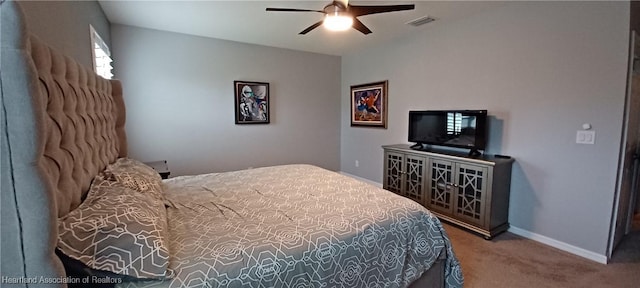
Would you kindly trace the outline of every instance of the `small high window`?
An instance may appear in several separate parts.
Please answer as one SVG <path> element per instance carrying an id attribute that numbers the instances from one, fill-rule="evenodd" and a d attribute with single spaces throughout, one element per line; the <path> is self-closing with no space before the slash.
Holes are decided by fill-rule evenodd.
<path id="1" fill-rule="evenodd" d="M 92 45 L 93 67 L 95 72 L 99 75 L 106 79 L 112 79 L 113 75 L 111 72 L 112 68 L 111 64 L 112 60 L 110 56 L 110 52 L 109 48 L 92 26 L 90 24 L 90 29 Z"/>

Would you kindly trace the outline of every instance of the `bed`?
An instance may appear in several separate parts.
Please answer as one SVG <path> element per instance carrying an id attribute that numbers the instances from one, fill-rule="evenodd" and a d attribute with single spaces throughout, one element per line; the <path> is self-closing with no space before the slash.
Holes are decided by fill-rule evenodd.
<path id="1" fill-rule="evenodd" d="M 0 3 L 2 46 L 0 79 L 2 86 L 2 196 L 1 200 L 2 256 L 1 268 L 3 286 L 28 287 L 38 284 L 53 287 L 77 286 L 158 287 L 461 287 L 464 279 L 448 238 L 438 219 L 417 203 L 382 189 L 313 165 L 285 165 L 219 173 L 177 177 L 165 180 L 143 163 L 127 157 L 124 104 L 121 83 L 116 80 L 105 80 L 49 47 L 29 33 L 18 3 L 7 1 Z"/>

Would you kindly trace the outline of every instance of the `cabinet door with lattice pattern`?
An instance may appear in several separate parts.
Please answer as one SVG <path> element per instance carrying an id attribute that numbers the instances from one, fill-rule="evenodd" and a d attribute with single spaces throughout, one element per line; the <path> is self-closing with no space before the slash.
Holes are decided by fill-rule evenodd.
<path id="1" fill-rule="evenodd" d="M 453 211 L 453 204 L 452 200 L 454 196 L 454 188 L 453 184 L 454 180 L 454 162 L 439 159 L 431 158 L 429 162 L 428 180 L 429 182 L 426 203 L 427 208 L 444 214 L 451 215 Z"/>
<path id="2" fill-rule="evenodd" d="M 455 175 L 457 187 L 454 203 L 454 213 L 457 218 L 463 219 L 467 222 L 474 223 L 481 226 L 485 225 L 485 207 L 487 196 L 487 168 L 463 163 L 456 164 L 456 175 Z"/>
<path id="3" fill-rule="evenodd" d="M 406 155 L 403 172 L 404 172 L 405 176 L 404 196 L 413 200 L 423 205 L 425 201 L 425 194 L 424 190 L 425 182 L 425 178 L 426 158 L 422 157 L 414 156 L 410 155 Z"/>
<path id="4" fill-rule="evenodd" d="M 383 182 L 384 189 L 388 190 L 402 196 L 405 196 L 403 192 L 403 169 L 402 171 L 403 166 L 404 154 L 397 153 L 391 152 L 385 152 L 384 162 L 385 176 Z"/>

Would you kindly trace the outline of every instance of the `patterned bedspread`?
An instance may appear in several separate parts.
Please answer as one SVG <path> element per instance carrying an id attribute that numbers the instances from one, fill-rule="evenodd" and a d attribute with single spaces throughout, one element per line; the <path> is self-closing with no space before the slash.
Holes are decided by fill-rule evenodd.
<path id="1" fill-rule="evenodd" d="M 443 252 L 446 257 L 446 282 L 448 287 L 462 287 L 462 274 L 447 237 L 438 219 L 419 204 L 382 189 L 318 167 L 307 165 L 285 165 L 232 172 L 179 177 L 165 180 L 168 208 L 169 246 L 171 257 L 169 266 L 175 277 L 161 282 L 137 282 L 121 285 L 129 287 L 396 287 L 404 287 L 421 276 Z"/>

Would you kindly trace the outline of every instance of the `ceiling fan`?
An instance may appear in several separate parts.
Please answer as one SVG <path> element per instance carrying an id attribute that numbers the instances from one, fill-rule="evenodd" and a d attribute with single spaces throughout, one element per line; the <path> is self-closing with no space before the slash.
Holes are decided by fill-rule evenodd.
<path id="1" fill-rule="evenodd" d="M 409 10 L 415 9 L 415 5 L 411 4 L 403 5 L 378 5 L 372 6 L 352 5 L 346 0 L 342 1 L 333 1 L 321 10 L 313 10 L 289 8 L 266 8 L 266 11 L 285 12 L 316 12 L 326 14 L 324 19 L 308 27 L 298 34 L 304 35 L 323 24 L 328 29 L 336 31 L 341 31 L 346 30 L 352 27 L 357 30 L 366 35 L 373 32 L 361 22 L 357 17 L 366 15 L 391 12 Z"/>

